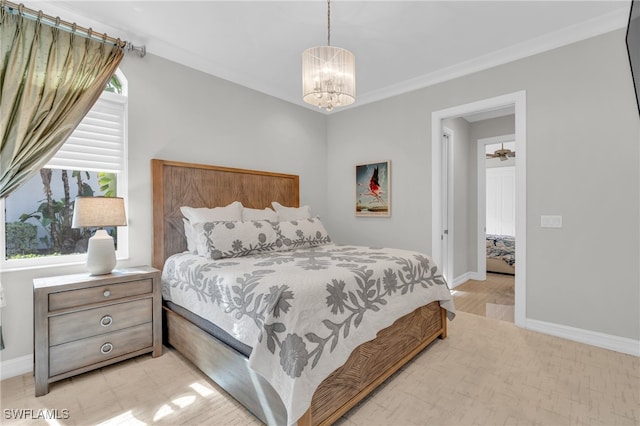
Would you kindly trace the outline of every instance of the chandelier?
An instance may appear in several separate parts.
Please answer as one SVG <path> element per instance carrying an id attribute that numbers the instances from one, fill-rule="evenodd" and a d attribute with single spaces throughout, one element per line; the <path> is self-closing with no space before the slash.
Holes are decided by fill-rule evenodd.
<path id="1" fill-rule="evenodd" d="M 305 50 L 302 55 L 302 70 L 303 100 L 308 103 L 330 111 L 335 107 L 344 106 L 355 103 L 355 56 L 348 50 L 330 45 L 331 29 L 331 17 L 330 0 L 327 0 L 327 14 L 328 30 L 327 45 L 314 47 Z"/>

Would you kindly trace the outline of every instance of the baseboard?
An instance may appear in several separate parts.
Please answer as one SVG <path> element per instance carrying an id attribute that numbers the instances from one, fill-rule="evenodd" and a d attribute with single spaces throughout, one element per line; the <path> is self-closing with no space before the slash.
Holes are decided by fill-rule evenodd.
<path id="1" fill-rule="evenodd" d="M 562 338 L 618 352 L 640 357 L 640 341 L 577 328 L 531 319 L 526 319 L 526 326 L 527 329 Z"/>
<path id="2" fill-rule="evenodd" d="M 450 288 L 452 289 L 464 283 L 469 280 L 477 280 L 481 279 L 479 273 L 475 272 L 467 272 L 455 278 L 454 279 L 452 283 Z"/>
<path id="3" fill-rule="evenodd" d="M 33 354 L 29 354 L 24 356 L 0 362 L 0 380 L 2 380 L 28 373 L 33 371 Z"/>

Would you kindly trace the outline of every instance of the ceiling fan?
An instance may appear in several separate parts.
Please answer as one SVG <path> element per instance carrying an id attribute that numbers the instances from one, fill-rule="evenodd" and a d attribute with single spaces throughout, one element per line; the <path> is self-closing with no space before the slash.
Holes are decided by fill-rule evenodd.
<path id="1" fill-rule="evenodd" d="M 493 154 L 489 153 L 485 154 L 487 159 L 494 158 L 498 158 L 502 161 L 506 160 L 510 157 L 515 157 L 516 153 L 513 151 L 509 149 L 505 149 L 503 144 L 502 144 L 500 149 L 496 150 Z"/>

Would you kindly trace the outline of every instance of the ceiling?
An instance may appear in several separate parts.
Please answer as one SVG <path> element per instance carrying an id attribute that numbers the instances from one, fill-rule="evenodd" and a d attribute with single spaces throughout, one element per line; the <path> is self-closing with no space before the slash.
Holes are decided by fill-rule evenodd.
<path id="1" fill-rule="evenodd" d="M 357 97 L 354 107 L 487 68 L 626 26 L 631 0 L 577 1 L 367 1 L 333 0 L 331 4 L 331 44 L 351 50 L 356 55 Z M 145 46 L 148 52 L 296 104 L 319 110 L 301 101 L 301 52 L 307 48 L 327 43 L 327 4 L 325 0 L 279 1 L 87 1 L 64 0 L 35 1 L 23 0 L 26 6 L 69 21 Z"/>

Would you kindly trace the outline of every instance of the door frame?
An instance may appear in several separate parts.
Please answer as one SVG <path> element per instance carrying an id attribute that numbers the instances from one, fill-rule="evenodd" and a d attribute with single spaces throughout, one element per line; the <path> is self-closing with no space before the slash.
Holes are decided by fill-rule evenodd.
<path id="1" fill-rule="evenodd" d="M 437 264 L 441 264 L 443 256 L 440 240 L 442 229 L 442 169 L 441 165 L 442 159 L 441 144 L 444 119 L 458 117 L 477 112 L 497 109 L 513 105 L 515 109 L 515 151 L 519 153 L 516 157 L 516 231 L 518 238 L 516 249 L 516 263 L 518 270 L 515 279 L 515 306 L 514 323 L 520 327 L 525 327 L 526 323 L 526 158 L 526 90 L 516 92 L 448 108 L 432 112 L 432 118 L 431 152 L 432 168 L 432 256 Z M 453 242 L 450 238 L 449 244 L 451 253 L 453 249 Z M 451 222 L 449 228 L 451 232 Z"/>
<path id="2" fill-rule="evenodd" d="M 486 209 L 486 158 L 485 153 L 487 145 L 511 142 L 515 141 L 515 134 L 504 135 L 486 138 L 477 139 L 477 230 L 478 234 L 477 239 L 477 279 L 482 281 L 486 280 Z"/>
<path id="3" fill-rule="evenodd" d="M 446 245 L 447 249 L 446 256 L 442 257 L 447 259 L 443 263 L 443 273 L 448 281 L 452 283 L 454 279 L 453 272 L 453 239 L 454 235 L 453 222 L 454 195 L 453 176 L 453 160 L 454 152 L 452 148 L 454 143 L 454 131 L 444 126 L 440 138 L 442 145 L 444 145 L 444 136 L 448 136 L 447 156 L 445 160 L 443 153 L 442 161 L 447 161 L 446 176 L 446 181 L 443 181 L 441 188 L 447 192 L 447 207 L 446 205 L 447 219 L 446 221 L 447 227 Z M 441 236 L 440 245 L 443 246 L 444 236 Z M 444 170 L 441 176 L 445 177 Z M 441 194 L 444 200 L 445 194 Z"/>

